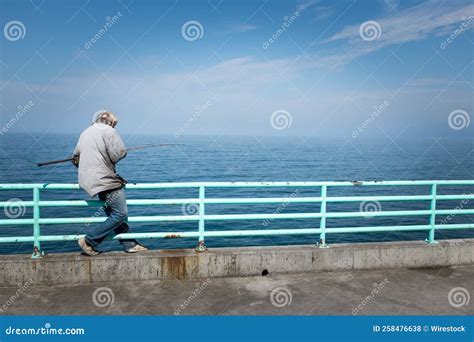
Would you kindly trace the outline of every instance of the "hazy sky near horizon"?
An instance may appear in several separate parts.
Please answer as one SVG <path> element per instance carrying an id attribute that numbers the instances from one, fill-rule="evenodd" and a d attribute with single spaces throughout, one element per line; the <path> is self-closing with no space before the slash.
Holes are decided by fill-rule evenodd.
<path id="1" fill-rule="evenodd" d="M 0 130 L 5 134 L 19 132 L 53 132 L 78 133 L 89 125 L 95 111 L 106 107 L 120 116 L 119 130 L 124 133 L 169 134 L 290 135 L 355 137 L 359 138 L 412 136 L 435 137 L 446 136 L 471 137 L 474 132 L 473 109 L 474 6 L 470 0 L 438 1 L 401 1 L 395 0 L 349 1 L 304 0 L 298 1 L 144 1 L 132 0 L 110 1 L 0 1 L 0 23 L 3 30 L 0 39 Z"/>

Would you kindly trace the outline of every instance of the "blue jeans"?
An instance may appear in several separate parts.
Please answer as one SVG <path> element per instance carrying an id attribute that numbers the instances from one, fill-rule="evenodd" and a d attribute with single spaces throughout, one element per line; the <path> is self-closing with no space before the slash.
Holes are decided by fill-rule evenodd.
<path id="1" fill-rule="evenodd" d="M 88 244 L 96 250 L 98 246 L 112 231 L 116 234 L 129 233 L 130 229 L 127 223 L 128 215 L 128 211 L 126 203 L 125 191 L 121 187 L 121 189 L 106 191 L 99 193 L 99 199 L 105 202 L 105 206 L 100 210 L 104 210 L 108 218 L 102 223 L 96 227 L 94 229 L 91 233 L 86 235 L 85 239 Z M 138 242 L 134 239 L 119 239 L 120 242 L 126 251 L 127 250 L 135 246 Z"/>

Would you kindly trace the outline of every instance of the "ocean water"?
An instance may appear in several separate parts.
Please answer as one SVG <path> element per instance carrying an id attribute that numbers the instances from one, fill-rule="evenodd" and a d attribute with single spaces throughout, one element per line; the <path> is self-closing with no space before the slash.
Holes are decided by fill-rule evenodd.
<path id="1" fill-rule="evenodd" d="M 474 179 L 474 140 L 385 140 L 329 139 L 290 137 L 251 137 L 189 136 L 176 138 L 169 136 L 123 136 L 128 147 L 159 143 L 179 143 L 183 146 L 155 148 L 131 152 L 118 166 L 118 172 L 130 182 L 250 181 L 316 181 Z M 41 136 L 25 134 L 7 134 L 0 137 L 0 183 L 75 183 L 77 179 L 76 169 L 69 163 L 38 168 L 36 162 L 68 157 L 76 144 L 77 136 L 48 134 Z M 252 205 L 208 205 L 205 213 L 212 214 L 319 212 L 319 204 L 276 203 Z M 271 197 L 319 196 L 319 188 L 232 188 L 232 189 L 207 189 L 206 197 Z M 302 228 L 319 227 L 319 219 L 282 220 L 214 221 L 205 223 L 208 230 Z M 319 236 L 298 236 L 292 235 L 230 238 L 209 238 L 206 242 L 207 247 L 307 244 L 315 244 Z M 385 233 L 332 234 L 327 236 L 328 243 L 409 240 L 423 240 L 426 236 L 426 232 L 383 232 Z M 429 217 L 416 217 L 328 219 L 327 227 L 383 225 L 408 225 L 429 223 Z M 418 194 L 429 194 L 429 188 L 421 186 L 408 188 L 358 187 L 330 190 L 329 195 Z M 198 189 L 171 189 L 167 190 L 127 190 L 127 198 L 197 198 Z M 167 231 L 197 231 L 197 222 L 164 222 L 160 223 L 131 224 L 133 232 Z M 92 217 L 98 208 L 41 208 L 41 217 Z M 129 207 L 130 216 L 141 215 L 181 215 L 184 208 L 178 206 Z M 148 239 L 143 241 L 149 247 L 158 249 L 194 247 L 198 239 Z M 72 225 L 42 225 L 42 234 L 73 234 L 86 232 L 94 226 Z M 48 191 L 41 193 L 42 199 L 88 199 L 84 191 Z M 382 202 L 382 210 L 429 209 L 429 203 L 420 201 L 408 203 Z M 48 252 L 80 251 L 75 241 L 67 242 L 43 243 L 43 249 Z M 32 235 L 32 226 L 0 226 L 0 236 Z M 0 244 L 0 253 L 30 253 L 33 247 L 29 244 Z M 473 230 L 437 231 L 436 239 L 474 237 Z M 14 198 L 31 201 L 31 191 L 0 191 L 0 202 Z M 360 203 L 328 204 L 328 211 L 358 210 Z M 474 187 L 440 187 L 440 193 L 473 193 Z M 106 251 L 121 249 L 117 241 L 105 241 L 101 249 Z M 452 223 L 472 222 L 474 214 L 452 218 Z M 460 205 L 460 201 L 447 201 L 439 204 L 439 208 L 453 208 Z M 473 200 L 462 204 L 463 208 L 474 208 Z M 27 209 L 22 217 L 31 217 L 32 209 Z M 5 213 L 0 209 L 0 218 L 6 218 Z M 439 222 L 445 217 L 437 217 Z"/>

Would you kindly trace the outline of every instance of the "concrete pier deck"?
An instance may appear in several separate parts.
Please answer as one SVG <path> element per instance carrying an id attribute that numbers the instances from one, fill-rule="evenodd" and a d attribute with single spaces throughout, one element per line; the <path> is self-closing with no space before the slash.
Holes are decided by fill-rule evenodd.
<path id="1" fill-rule="evenodd" d="M 10 303 L 2 308 L 2 315 L 203 315 L 474 315 L 473 299 L 453 302 L 453 289 L 463 289 L 472 297 L 474 286 L 474 265 L 450 267 L 321 272 L 243 277 L 235 277 L 193 280 L 161 280 L 126 282 L 107 282 L 91 284 L 61 285 L 30 285 L 16 298 L 18 287 L 0 287 L 0 303 Z"/>
<path id="2" fill-rule="evenodd" d="M 435 244 L 429 244 L 422 241 L 334 244 L 327 248 L 319 248 L 313 245 L 299 246 L 248 247 L 234 248 L 213 248 L 206 252 L 197 252 L 193 250 L 156 250 L 134 255 L 118 252 L 105 253 L 94 257 L 82 256 L 78 253 L 55 254 L 47 255 L 41 259 L 31 259 L 29 255 L 8 255 L 0 256 L 0 286 L 14 286 L 18 284 L 28 282 L 33 285 L 48 285 L 135 281 L 183 279 L 201 279 L 225 277 L 257 276 L 267 272 L 273 275 L 277 274 L 311 272 L 344 271 L 405 268 L 444 267 L 474 264 L 474 239 L 459 239 L 455 240 L 442 240 Z"/>
<path id="3" fill-rule="evenodd" d="M 150 314 L 169 315 L 278 315 L 282 314 L 305 315 L 474 315 L 472 296 L 474 287 L 474 239 L 442 240 L 437 244 L 428 244 L 420 241 L 402 242 L 345 244 L 333 245 L 329 248 L 319 248 L 315 246 L 291 246 L 236 248 L 218 248 L 199 253 L 192 250 L 151 251 L 135 255 L 116 252 L 107 253 L 94 257 L 83 256 L 75 253 L 46 255 L 43 259 L 31 259 L 29 255 L 0 255 L 0 314 L 57 315 L 111 314 L 118 315 Z"/>

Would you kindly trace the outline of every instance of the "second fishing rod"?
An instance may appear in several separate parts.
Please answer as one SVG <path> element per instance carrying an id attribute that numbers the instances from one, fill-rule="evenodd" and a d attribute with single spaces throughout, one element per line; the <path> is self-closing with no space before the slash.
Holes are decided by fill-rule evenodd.
<path id="1" fill-rule="evenodd" d="M 139 150 L 149 148 L 159 147 L 180 146 L 184 146 L 181 144 L 150 144 L 152 145 L 147 145 L 132 147 L 127 149 L 127 153 L 129 151 Z M 74 160 L 76 157 L 70 157 L 64 159 L 54 160 L 43 162 L 38 163 L 37 166 L 40 167 L 57 164 L 62 163 L 70 162 Z"/>

